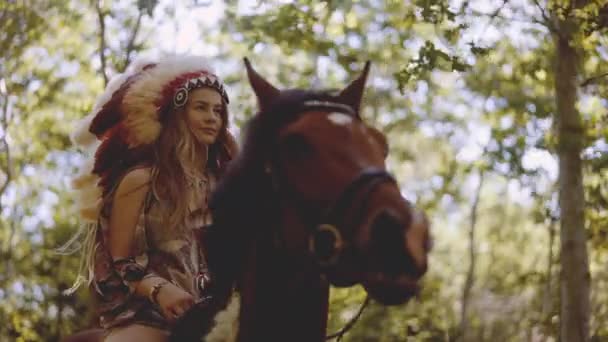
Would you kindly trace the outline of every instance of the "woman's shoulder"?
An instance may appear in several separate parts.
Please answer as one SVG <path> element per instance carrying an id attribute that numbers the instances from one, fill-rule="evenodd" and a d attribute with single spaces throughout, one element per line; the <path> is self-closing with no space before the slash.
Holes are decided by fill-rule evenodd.
<path id="1" fill-rule="evenodd" d="M 134 168 L 128 171 L 119 182 L 116 191 L 117 194 L 140 193 L 145 192 L 149 189 L 152 176 L 152 168 L 148 166 L 143 166 Z"/>

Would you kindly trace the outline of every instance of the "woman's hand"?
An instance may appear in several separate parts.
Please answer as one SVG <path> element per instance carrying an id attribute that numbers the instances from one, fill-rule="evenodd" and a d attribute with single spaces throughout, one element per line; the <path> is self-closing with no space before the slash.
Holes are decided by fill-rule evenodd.
<path id="1" fill-rule="evenodd" d="M 194 299 L 192 295 L 173 284 L 169 282 L 164 285 L 159 291 L 156 297 L 157 303 L 161 309 L 162 313 L 169 322 L 173 323 L 194 305 Z"/>

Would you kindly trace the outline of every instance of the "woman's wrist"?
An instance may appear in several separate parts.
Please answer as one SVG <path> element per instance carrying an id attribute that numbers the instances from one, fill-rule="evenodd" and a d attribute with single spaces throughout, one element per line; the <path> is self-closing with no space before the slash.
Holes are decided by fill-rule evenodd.
<path id="1" fill-rule="evenodd" d="M 138 296 L 146 298 L 150 298 L 151 291 L 156 284 L 167 281 L 166 279 L 157 275 L 153 273 L 149 273 L 137 284 L 136 292 Z"/>
<path id="2" fill-rule="evenodd" d="M 166 280 L 163 279 L 153 285 L 150 289 L 149 293 L 148 294 L 148 298 L 150 302 L 154 304 L 159 305 L 158 300 L 158 295 L 163 287 L 170 283 Z"/>

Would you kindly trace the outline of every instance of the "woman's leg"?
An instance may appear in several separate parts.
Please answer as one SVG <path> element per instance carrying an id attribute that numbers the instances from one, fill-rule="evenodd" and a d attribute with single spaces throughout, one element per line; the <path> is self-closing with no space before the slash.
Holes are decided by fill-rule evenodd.
<path id="1" fill-rule="evenodd" d="M 134 342 L 138 341 L 161 342 L 166 342 L 168 339 L 169 333 L 168 331 L 148 326 L 137 324 L 134 324 L 112 330 L 103 342 Z"/>

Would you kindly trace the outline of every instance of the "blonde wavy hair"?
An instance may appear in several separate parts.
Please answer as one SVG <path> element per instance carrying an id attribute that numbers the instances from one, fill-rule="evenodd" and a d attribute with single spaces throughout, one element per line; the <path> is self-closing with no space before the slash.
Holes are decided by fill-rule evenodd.
<path id="1" fill-rule="evenodd" d="M 207 146 L 197 141 L 186 120 L 185 109 L 180 109 L 169 115 L 163 126 L 163 130 L 154 146 L 155 166 L 158 171 L 157 176 L 152 179 L 152 186 L 153 190 L 169 212 L 165 217 L 168 221 L 164 222 L 172 227 L 182 224 L 188 212 L 188 201 L 185 195 L 188 185 L 188 178 L 195 176 L 194 172 L 206 170 L 214 176 L 219 178 L 224 170 L 225 165 L 232 157 L 235 151 L 235 143 L 228 130 L 228 116 L 226 104 L 223 103 L 221 112 L 222 126 L 219 132 L 218 138 L 214 144 Z"/>

